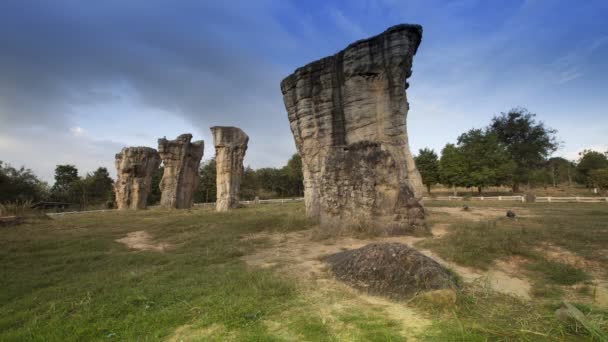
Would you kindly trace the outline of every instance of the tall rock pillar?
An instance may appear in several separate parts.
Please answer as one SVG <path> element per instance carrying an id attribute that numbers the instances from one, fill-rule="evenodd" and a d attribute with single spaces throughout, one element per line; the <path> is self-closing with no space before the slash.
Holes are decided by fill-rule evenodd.
<path id="1" fill-rule="evenodd" d="M 370 226 L 382 233 L 395 234 L 424 229 L 424 210 L 420 203 L 423 188 L 421 178 L 409 149 L 405 118 L 409 108 L 405 90 L 408 86 L 407 79 L 411 76 L 413 58 L 421 41 L 422 26 L 404 24 L 395 26 L 376 36 L 355 42 L 333 56 L 326 57 L 299 68 L 281 82 L 281 89 L 291 128 L 303 165 L 306 210 L 310 217 L 319 219 L 322 227 L 342 226 L 346 228 L 363 225 Z"/>
<path id="2" fill-rule="evenodd" d="M 161 206 L 167 208 L 191 208 L 193 204 L 193 196 L 198 186 L 199 180 L 199 166 L 204 150 L 204 141 L 191 142 L 192 134 L 182 134 L 174 140 L 158 139 L 158 150 L 164 166 L 164 172 L 160 183 L 161 195 Z"/>
<path id="3" fill-rule="evenodd" d="M 151 188 L 152 175 L 159 166 L 161 161 L 158 152 L 154 149 L 146 147 L 125 147 L 115 157 L 115 164 L 117 171 L 117 179 L 114 186 L 116 203 L 118 209 L 145 209 L 147 206 L 147 198 L 150 192 Z"/>
<path id="4" fill-rule="evenodd" d="M 238 205 L 238 195 L 242 176 L 244 171 L 243 162 L 246 151 L 249 138 L 240 128 L 215 126 L 211 127 L 216 153 L 216 168 L 217 174 L 216 178 L 217 190 L 216 211 L 226 211 Z"/>

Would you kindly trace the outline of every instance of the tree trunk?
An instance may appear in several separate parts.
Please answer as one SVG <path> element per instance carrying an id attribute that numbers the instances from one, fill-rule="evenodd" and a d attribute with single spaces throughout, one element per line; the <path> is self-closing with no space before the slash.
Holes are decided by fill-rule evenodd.
<path id="1" fill-rule="evenodd" d="M 427 184 L 427 193 L 430 194 L 431 192 L 431 185 L 429 184 Z"/>
<path id="2" fill-rule="evenodd" d="M 480 186 L 477 187 L 478 191 L 478 194 L 481 194 L 482 192 L 482 187 Z"/>
<path id="3" fill-rule="evenodd" d="M 457 196 L 456 185 L 453 185 L 453 196 Z"/>
<path id="4" fill-rule="evenodd" d="M 515 182 L 514 184 L 513 182 L 512 188 L 512 192 L 514 193 L 519 192 L 519 183 Z"/>

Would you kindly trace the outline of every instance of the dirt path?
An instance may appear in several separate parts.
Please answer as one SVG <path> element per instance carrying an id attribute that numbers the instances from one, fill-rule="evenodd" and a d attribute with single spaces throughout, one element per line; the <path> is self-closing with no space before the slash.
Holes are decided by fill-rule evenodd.
<path id="1" fill-rule="evenodd" d="M 171 245 L 167 243 L 159 242 L 155 243 L 151 235 L 145 231 L 136 231 L 130 233 L 125 237 L 115 240 L 118 242 L 124 244 L 131 249 L 144 250 L 163 252 Z"/>

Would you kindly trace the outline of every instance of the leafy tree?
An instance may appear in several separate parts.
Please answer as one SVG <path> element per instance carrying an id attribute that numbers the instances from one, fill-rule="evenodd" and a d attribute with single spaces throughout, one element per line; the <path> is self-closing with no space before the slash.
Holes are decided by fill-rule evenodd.
<path id="1" fill-rule="evenodd" d="M 244 170 L 240 188 L 240 198 L 244 200 L 253 200 L 258 194 L 259 186 L 257 180 L 256 171 L 249 166 L 247 166 Z"/>
<path id="2" fill-rule="evenodd" d="M 601 189 L 608 189 L 608 168 L 605 168 L 601 169 L 594 169 L 589 172 L 589 178 L 593 185 Z"/>
<path id="3" fill-rule="evenodd" d="M 555 136 L 556 130 L 546 127 L 543 122 L 536 122 L 535 115 L 524 108 L 513 108 L 508 112 L 494 117 L 488 129 L 497 136 L 499 142 L 505 146 L 511 158 L 515 163 L 512 186 L 514 192 L 519 191 L 519 185 L 529 181 L 530 173 L 535 169 L 539 168 L 550 154 L 554 152 L 559 146 Z"/>
<path id="4" fill-rule="evenodd" d="M 417 168 L 421 175 L 423 183 L 427 188 L 427 192 L 430 193 L 431 191 L 431 186 L 438 183 L 440 179 L 439 168 L 439 162 L 437 154 L 433 150 L 426 148 L 419 150 L 418 155 L 414 158 Z"/>
<path id="5" fill-rule="evenodd" d="M 453 144 L 446 144 L 446 146 L 442 149 L 441 156 L 439 163 L 439 174 L 441 182 L 442 183 L 449 186 L 460 186 L 466 183 L 465 178 L 466 180 L 467 165 L 464 156 L 458 148 Z"/>
<path id="6" fill-rule="evenodd" d="M 591 171 L 599 169 L 608 168 L 608 159 L 605 153 L 603 153 L 591 150 L 585 150 L 579 154 L 580 158 L 577 166 L 577 170 L 579 175 L 577 181 L 588 186 L 592 186 L 593 182 L 590 177 Z"/>
<path id="7" fill-rule="evenodd" d="M 165 167 L 161 166 L 155 170 L 152 175 L 150 192 L 147 199 L 147 205 L 154 205 L 159 203 L 161 198 L 160 182 L 162 178 L 164 172 L 164 168 Z M 196 200 L 200 202 L 197 198 Z"/>
<path id="8" fill-rule="evenodd" d="M 464 160 L 466 173 L 461 177 L 464 182 L 463 186 L 477 186 L 480 193 L 482 188 L 487 186 L 508 184 L 512 181 L 511 176 L 515 167 L 506 150 L 499 142 L 497 136 L 492 132 L 479 129 L 473 129 L 458 137 L 458 147 Z"/>
<path id="9" fill-rule="evenodd" d="M 573 162 L 569 161 L 564 158 L 560 157 L 553 157 L 548 160 L 545 167 L 550 176 L 552 185 L 555 187 L 560 184 L 565 183 L 571 185 L 572 179 L 575 175 L 576 170 L 576 166 Z"/>
<path id="10" fill-rule="evenodd" d="M 303 196 L 303 182 L 302 161 L 300 155 L 296 153 L 290 158 L 285 167 L 283 167 L 282 171 L 285 175 L 288 183 L 287 185 L 286 194 L 290 196 Z"/>
<path id="11" fill-rule="evenodd" d="M 77 168 L 73 165 L 57 165 L 55 171 L 55 183 L 51 189 L 51 196 L 54 200 L 61 201 L 70 202 L 74 201 L 79 202 L 78 190 L 81 186 L 76 187 L 75 182 L 80 179 Z"/>
<path id="12" fill-rule="evenodd" d="M 91 174 L 87 174 L 84 180 L 84 189 L 86 190 L 87 194 L 88 201 L 91 203 L 102 203 L 113 200 L 113 181 L 109 174 L 108 170 L 104 167 L 100 167 Z"/>
<path id="13" fill-rule="evenodd" d="M 33 172 L 31 169 L 27 169 L 24 167 L 17 169 L 0 161 L 0 203 L 4 202 L 21 201 L 38 201 L 47 198 L 49 190 L 47 184 L 39 179 Z"/>
<path id="14" fill-rule="evenodd" d="M 195 193 L 195 200 L 198 202 L 212 202 L 216 201 L 217 191 L 216 174 L 217 176 L 216 165 L 216 161 L 214 157 L 204 163 L 199 172 L 199 185 L 198 190 L 196 195 Z"/>

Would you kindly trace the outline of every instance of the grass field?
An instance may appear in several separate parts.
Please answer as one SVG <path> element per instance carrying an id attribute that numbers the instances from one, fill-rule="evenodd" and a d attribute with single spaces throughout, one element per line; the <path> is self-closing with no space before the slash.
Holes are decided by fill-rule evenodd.
<path id="1" fill-rule="evenodd" d="M 449 341 L 524 340 L 601 340 L 608 331 L 607 273 L 608 263 L 608 208 L 607 204 L 529 204 L 496 202 L 470 203 L 471 212 L 461 212 L 459 202 L 428 202 L 428 223 L 435 231 L 435 237 L 402 238 L 409 243 L 437 258 L 463 277 L 463 284 L 454 304 L 441 305 L 418 300 L 394 302 L 360 293 L 334 281 L 318 259 L 325 253 L 355 247 L 381 238 L 360 239 L 338 238 L 315 241 L 308 238 L 315 226 L 305 218 L 302 203 L 264 205 L 239 209 L 229 213 L 216 213 L 208 209 L 93 213 L 46 219 L 34 219 L 18 226 L 0 227 L 0 341 L 155 341 L 159 340 L 180 341 L 392 341 L 415 340 Z M 601 332 L 594 335 L 582 326 L 558 321 L 553 313 L 563 299 L 573 302 Z M 526 297 L 511 294 L 490 279 L 496 273 L 529 284 Z M 507 207 L 519 214 L 516 220 L 502 218 Z M 117 240 L 140 243 L 132 248 Z"/>

